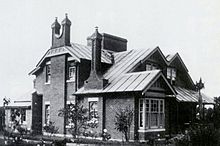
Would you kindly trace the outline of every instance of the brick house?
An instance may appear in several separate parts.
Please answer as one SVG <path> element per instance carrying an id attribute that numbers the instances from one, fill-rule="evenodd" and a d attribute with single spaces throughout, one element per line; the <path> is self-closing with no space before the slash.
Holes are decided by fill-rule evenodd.
<path id="1" fill-rule="evenodd" d="M 97 28 L 93 34 L 87 38 L 87 45 L 82 45 L 70 42 L 70 32 L 71 22 L 67 16 L 62 22 L 62 32 L 60 32 L 61 26 L 56 19 L 52 26 L 52 44 L 37 65 L 29 74 L 35 75 L 34 86 L 36 91 L 32 96 L 32 110 L 33 112 L 32 129 L 38 131 L 42 131 L 42 126 L 50 121 L 54 121 L 57 127 L 59 127 L 59 133 L 63 134 L 67 133 L 66 119 L 58 116 L 58 110 L 64 108 L 71 102 L 77 101 L 78 104 L 82 104 L 90 110 L 98 113 L 98 127 L 96 131 L 101 133 L 103 129 L 107 129 L 113 139 L 120 139 L 121 134 L 115 130 L 114 121 L 115 114 L 118 109 L 128 106 L 134 109 L 134 117 L 131 130 L 131 139 L 140 140 L 144 140 L 151 136 L 159 134 L 167 134 L 175 133 L 184 127 L 185 123 L 194 122 L 196 115 L 196 107 L 198 99 L 198 93 L 185 65 L 179 54 L 169 55 L 165 56 L 162 52 L 159 47 L 142 50 L 127 50 L 127 40 L 119 37 L 104 33 L 100 34 Z M 203 103 L 213 103 L 211 99 L 203 94 Z"/>

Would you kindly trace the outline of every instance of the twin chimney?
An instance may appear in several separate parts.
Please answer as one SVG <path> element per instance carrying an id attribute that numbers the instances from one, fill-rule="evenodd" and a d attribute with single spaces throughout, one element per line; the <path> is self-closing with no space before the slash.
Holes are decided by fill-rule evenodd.
<path id="1" fill-rule="evenodd" d="M 85 81 L 85 86 L 84 86 L 86 90 L 91 89 L 103 89 L 108 82 L 106 79 L 104 79 L 101 73 L 101 51 L 102 45 L 102 36 L 98 31 L 98 26 L 97 28 L 96 26 L 95 31 L 90 38 L 91 38 L 92 56 L 91 65 L 91 69 L 89 78 Z"/>
<path id="2" fill-rule="evenodd" d="M 54 23 L 53 23 L 51 27 L 52 29 L 52 44 L 51 48 L 55 48 L 65 46 L 71 46 L 70 41 L 70 30 L 71 22 L 68 18 L 67 14 L 66 13 L 65 19 L 61 22 L 62 26 L 62 31 L 60 34 L 60 30 L 61 26 L 58 21 L 57 18 L 56 18 Z"/>

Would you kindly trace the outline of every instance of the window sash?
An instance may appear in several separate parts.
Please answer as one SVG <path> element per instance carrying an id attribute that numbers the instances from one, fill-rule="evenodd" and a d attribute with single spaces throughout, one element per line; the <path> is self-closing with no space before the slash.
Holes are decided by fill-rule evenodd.
<path id="1" fill-rule="evenodd" d="M 48 125 L 50 121 L 50 105 L 46 104 L 48 105 L 45 105 L 45 124 Z"/>
<path id="2" fill-rule="evenodd" d="M 96 118 L 98 118 L 98 102 L 96 101 L 89 101 L 89 119 Z"/>
<path id="3" fill-rule="evenodd" d="M 71 80 L 75 80 L 75 67 L 69 67 L 69 71 L 68 69 L 69 73 L 68 79 Z"/>
<path id="4" fill-rule="evenodd" d="M 139 102 L 139 127 L 142 129 L 157 129 L 164 128 L 165 117 L 164 108 L 164 99 L 156 99 L 146 98 L 144 99 L 140 99 Z"/>
<path id="5" fill-rule="evenodd" d="M 48 64 L 46 66 L 46 81 L 47 83 L 50 82 L 51 78 L 51 66 L 52 65 Z"/>
<path id="6" fill-rule="evenodd" d="M 176 69 L 174 68 L 168 67 L 167 70 L 167 77 L 168 79 L 172 79 L 174 82 L 176 79 Z"/>

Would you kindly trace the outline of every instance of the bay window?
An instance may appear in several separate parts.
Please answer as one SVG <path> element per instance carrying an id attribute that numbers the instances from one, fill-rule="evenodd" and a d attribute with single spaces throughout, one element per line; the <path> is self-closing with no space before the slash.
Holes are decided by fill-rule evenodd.
<path id="1" fill-rule="evenodd" d="M 144 130 L 157 129 L 164 129 L 165 114 L 164 113 L 164 99 L 156 99 L 148 98 L 144 98 L 139 100 L 139 125 L 140 129 Z"/>

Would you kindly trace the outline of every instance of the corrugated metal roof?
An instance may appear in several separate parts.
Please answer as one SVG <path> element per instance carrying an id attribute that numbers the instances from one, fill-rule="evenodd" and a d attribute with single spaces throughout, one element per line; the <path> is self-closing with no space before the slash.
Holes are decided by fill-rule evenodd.
<path id="1" fill-rule="evenodd" d="M 175 89 L 177 93 L 176 97 L 178 101 L 183 102 L 198 102 L 199 95 L 198 92 L 191 90 L 190 90 L 183 88 L 174 86 L 174 90 Z M 214 99 L 202 93 L 201 96 L 202 94 L 203 103 L 214 103 Z"/>
<path id="2" fill-rule="evenodd" d="M 120 92 L 138 91 L 143 91 L 151 82 L 161 71 L 159 70 L 153 70 L 151 71 L 136 72 L 132 73 L 122 74 L 113 80 L 110 85 L 108 85 L 105 89 L 101 90 L 86 90 L 83 88 L 79 89 L 76 93 L 76 94 L 80 94 L 97 93 L 103 93 Z"/>

